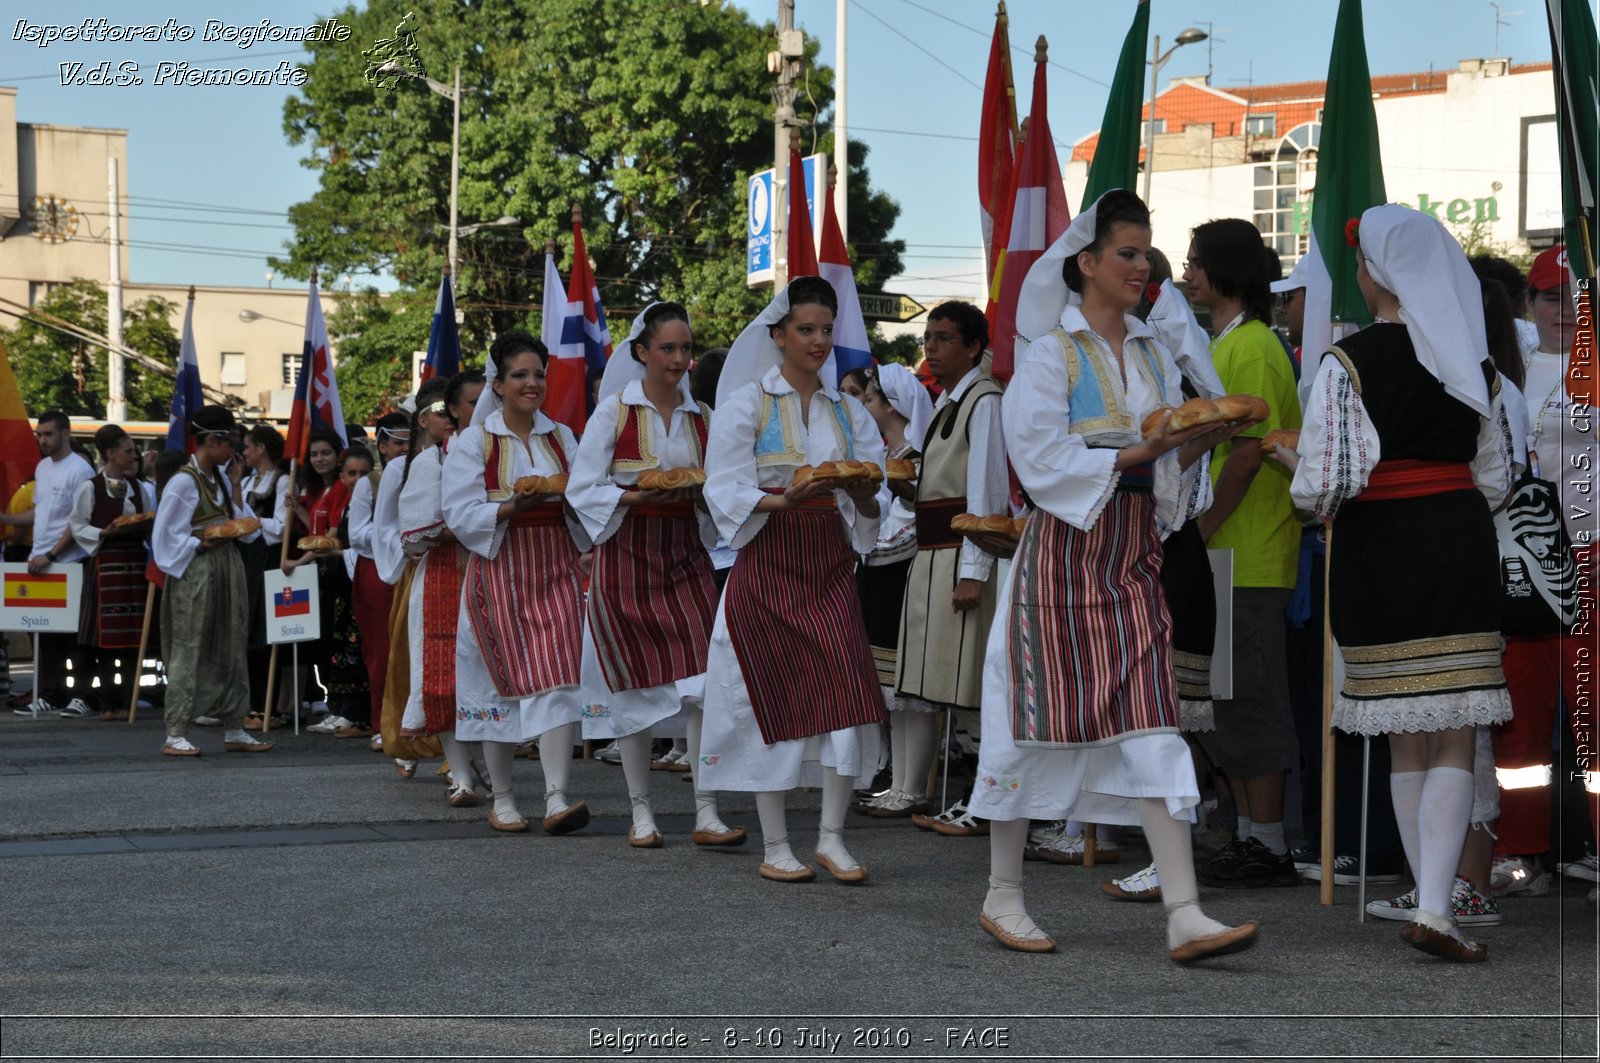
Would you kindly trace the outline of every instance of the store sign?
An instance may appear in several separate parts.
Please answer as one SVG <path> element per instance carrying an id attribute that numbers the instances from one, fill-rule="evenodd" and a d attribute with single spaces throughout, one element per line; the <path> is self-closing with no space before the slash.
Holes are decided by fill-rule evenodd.
<path id="1" fill-rule="evenodd" d="M 1419 193 L 1415 203 L 1395 199 L 1399 205 L 1413 208 L 1428 214 L 1442 222 L 1457 226 L 1500 221 L 1498 198 L 1494 196 L 1472 198 L 1436 198 L 1428 193 Z M 1298 201 L 1293 204 L 1292 233 L 1309 234 L 1314 195 Z"/>

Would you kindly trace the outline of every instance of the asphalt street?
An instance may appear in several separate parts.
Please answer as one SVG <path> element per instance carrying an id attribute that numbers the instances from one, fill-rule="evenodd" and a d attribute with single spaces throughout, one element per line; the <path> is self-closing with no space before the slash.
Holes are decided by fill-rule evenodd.
<path id="1" fill-rule="evenodd" d="M 647 852 L 627 847 L 628 802 L 620 769 L 591 761 L 575 765 L 573 790 L 596 812 L 592 827 L 570 837 L 494 834 L 481 809 L 449 809 L 431 763 L 405 781 L 363 742 L 274 732 L 279 748 L 264 756 L 222 753 L 220 732 L 200 730 L 201 759 L 163 759 L 158 713 L 134 724 L 0 717 L 0 875 L 8 900 L 0 943 L 0 1058 L 91 1058 L 970 1059 L 1595 1059 L 1597 920 L 1578 883 L 1558 884 L 1546 897 L 1503 900 L 1504 925 L 1474 931 L 1492 952 L 1487 965 L 1451 966 L 1405 947 L 1393 922 L 1357 922 L 1356 888 L 1339 887 L 1334 907 L 1319 907 L 1316 887 L 1202 894 L 1209 913 L 1228 922 L 1259 918 L 1264 930 L 1255 950 L 1188 969 L 1167 960 L 1159 907 L 1115 903 L 1098 894 L 1100 880 L 1144 866 L 1148 854 L 1128 847 L 1114 870 L 1027 864 L 1032 913 L 1062 946 L 1054 956 L 1008 953 L 976 925 L 987 876 L 987 841 L 937 837 L 898 821 L 851 819 L 850 848 L 872 871 L 866 886 L 761 881 L 752 802 L 729 794 L 724 817 L 753 831 L 749 846 L 712 852 L 690 844 L 691 789 L 666 772 L 651 777 L 666 848 Z M 816 794 L 795 796 L 790 832 L 803 859 L 816 843 Z M 542 788 L 538 762 L 516 762 L 524 812 L 536 813 Z"/>

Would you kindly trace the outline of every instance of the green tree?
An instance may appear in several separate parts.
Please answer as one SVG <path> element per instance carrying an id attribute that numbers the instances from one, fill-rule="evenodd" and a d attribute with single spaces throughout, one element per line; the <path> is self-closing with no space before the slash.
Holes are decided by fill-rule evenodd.
<path id="1" fill-rule="evenodd" d="M 459 62 L 463 86 L 460 155 L 460 218 L 467 223 L 511 216 L 522 219 L 521 233 L 490 230 L 461 238 L 456 288 L 465 350 L 481 350 L 490 334 L 511 327 L 536 327 L 546 239 L 557 240 L 563 276 L 570 272 L 572 203 L 583 210 L 585 240 L 614 329 L 648 300 L 671 297 L 689 306 L 702 347 L 730 341 L 771 294 L 745 288 L 744 181 L 772 163 L 770 84 L 764 57 L 776 45 L 771 25 L 757 25 L 731 4 L 625 0 L 493 0 L 480 4 L 374 0 L 366 9 L 337 12 L 353 32 L 350 41 L 309 43 L 308 81 L 284 108 L 288 140 L 309 150 L 303 165 L 318 172 L 321 186 L 311 199 L 290 208 L 296 237 L 274 267 L 301 278 L 318 265 L 334 272 L 390 272 L 419 300 L 430 299 L 445 262 L 449 208 L 451 105 L 414 80 L 377 88 L 364 79 L 360 44 L 389 36 L 404 13 L 415 9 L 418 47 L 429 77 L 448 84 Z M 430 315 L 379 311 L 380 300 L 352 300 L 335 327 L 347 408 L 354 416 L 369 409 L 356 375 L 382 377 L 379 344 L 365 339 L 392 329 L 391 364 L 425 345 Z M 866 145 L 852 144 L 850 154 L 853 251 L 862 288 L 878 287 L 900 270 L 904 244 L 889 238 L 899 207 L 869 185 Z M 829 149 L 832 71 L 813 67 L 798 106 L 803 120 L 825 119 L 798 133 L 806 148 Z M 386 387 L 407 375 L 391 365 Z M 360 353 L 350 350 L 352 335 L 364 337 Z"/>
<path id="2" fill-rule="evenodd" d="M 24 404 L 33 414 L 56 408 L 70 415 L 105 418 L 108 390 L 108 355 L 104 348 L 77 339 L 35 318 L 26 318 L 4 336 Z M 150 297 L 123 308 L 124 345 L 165 365 L 176 365 L 181 343 L 170 322 L 175 305 L 158 297 Z M 97 335 L 107 334 L 107 298 L 104 289 L 94 280 L 80 278 L 54 288 L 34 308 Z M 172 380 L 131 361 L 125 361 L 124 391 L 130 420 L 166 420 L 171 406 Z"/>

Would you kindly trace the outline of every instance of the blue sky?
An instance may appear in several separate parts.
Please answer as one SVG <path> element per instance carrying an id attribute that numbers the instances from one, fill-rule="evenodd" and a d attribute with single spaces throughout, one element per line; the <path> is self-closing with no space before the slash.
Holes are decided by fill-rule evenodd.
<path id="1" fill-rule="evenodd" d="M 223 5 L 177 0 L 162 5 L 19 1 L 0 19 L 0 84 L 18 87 L 18 120 L 129 129 L 128 191 L 131 279 L 143 282 L 261 285 L 266 281 L 266 255 L 280 249 L 291 234 L 284 211 L 315 190 L 315 178 L 282 134 L 282 104 L 291 89 L 276 87 L 171 87 L 152 84 L 157 62 L 266 68 L 304 53 L 295 45 L 260 43 L 247 50 L 201 39 L 207 19 L 292 24 L 315 22 L 335 9 L 325 4 L 247 0 Z M 890 286 L 918 297 L 972 296 L 979 278 L 975 164 L 978 111 L 994 8 L 991 0 L 851 0 L 848 17 L 849 73 L 848 119 L 852 137 L 870 144 L 872 181 L 900 201 L 902 213 L 894 235 L 907 241 L 906 274 Z M 1324 78 L 1336 0 L 1153 0 L 1151 31 L 1169 41 L 1188 25 L 1210 26 L 1217 43 L 1180 48 L 1162 71 L 1162 79 L 1211 72 L 1217 87 Z M 1031 84 L 1033 39 L 1050 37 L 1050 122 L 1054 138 L 1065 146 L 1098 126 L 1110 78 L 1133 10 L 1132 0 L 1009 0 L 1016 79 L 1024 102 Z M 1495 11 L 1480 0 L 1367 0 L 1368 57 L 1374 74 L 1453 68 L 1461 58 L 1495 55 Z M 115 22 L 172 20 L 197 29 L 191 42 L 37 45 L 13 39 L 18 21 L 60 24 L 103 16 Z M 1500 6 L 1525 13 L 1505 17 L 1498 52 L 1520 63 L 1550 59 L 1542 0 Z M 61 86 L 57 63 L 138 62 L 147 84 L 121 87 Z M 821 43 L 821 62 L 833 65 L 836 0 L 797 0 L 797 25 Z M 760 18 L 775 18 L 776 1 L 738 4 Z M 659 0 L 665 10 L 690 0 Z"/>

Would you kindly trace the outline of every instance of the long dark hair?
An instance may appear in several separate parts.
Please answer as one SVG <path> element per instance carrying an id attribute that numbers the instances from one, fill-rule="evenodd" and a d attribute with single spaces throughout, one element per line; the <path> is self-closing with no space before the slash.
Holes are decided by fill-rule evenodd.
<path id="1" fill-rule="evenodd" d="M 1524 387 L 1524 367 L 1521 354 L 1521 347 L 1514 323 L 1511 301 L 1503 284 L 1494 277 L 1480 276 L 1481 288 L 1488 353 L 1498 371 L 1520 389 Z"/>
<path id="2" fill-rule="evenodd" d="M 1271 325 L 1271 298 L 1263 241 L 1259 230 L 1249 221 L 1235 217 L 1204 222 L 1191 231 L 1194 252 L 1211 288 L 1221 296 L 1237 300 L 1242 304 L 1246 320 L 1256 320 Z"/>
<path id="3" fill-rule="evenodd" d="M 308 459 L 299 467 L 300 490 L 310 499 L 315 500 L 332 483 L 322 479 L 312 468 Z M 345 445 L 336 432 L 326 428 L 317 428 L 310 433 L 307 443 L 306 452 L 309 456 L 310 447 L 320 442 L 328 444 L 337 456 L 342 452 Z M 337 480 L 337 463 L 332 478 Z"/>

